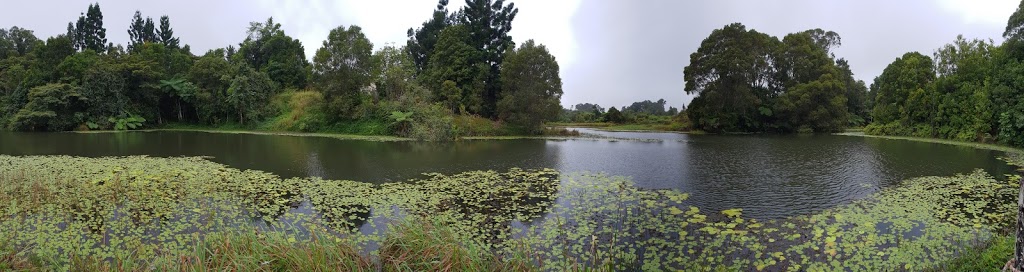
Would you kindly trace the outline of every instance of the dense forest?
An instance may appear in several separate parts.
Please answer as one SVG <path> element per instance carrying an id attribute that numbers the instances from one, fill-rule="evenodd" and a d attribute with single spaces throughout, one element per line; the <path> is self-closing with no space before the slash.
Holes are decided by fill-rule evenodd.
<path id="1" fill-rule="evenodd" d="M 1003 35 L 1005 41 L 998 45 L 990 40 L 968 40 L 961 37 L 938 49 L 930 56 L 917 52 L 907 53 L 889 64 L 867 89 L 865 83 L 854 79 L 848 61 L 837 58 L 831 50 L 842 44 L 838 33 L 817 29 L 788 34 L 781 40 L 736 23 L 714 31 L 690 57 L 690 65 L 685 68 L 686 93 L 696 95 L 686 112 L 696 129 L 713 132 L 832 132 L 865 125 L 865 132 L 872 134 L 944 138 L 965 141 L 997 142 L 1017 146 L 1024 146 L 1024 10 L 1024 1 L 1010 19 Z"/>
<path id="2" fill-rule="evenodd" d="M 128 30 L 130 40 L 125 47 L 107 40 L 101 7 L 94 3 L 75 21 L 68 24 L 66 34 L 40 40 L 31 30 L 15 27 L 0 30 L 0 128 L 22 131 L 119 130 L 178 125 L 213 127 L 222 126 L 297 131 L 323 131 L 365 134 L 391 134 L 427 139 L 447 139 L 474 133 L 540 133 L 544 122 L 559 113 L 562 90 L 558 64 L 545 46 L 530 40 L 517 46 L 508 33 L 519 9 L 500 0 L 467 0 L 464 8 L 450 13 L 447 0 L 441 0 L 427 22 L 409 30 L 407 45 L 375 47 L 358 26 L 341 26 L 333 29 L 309 62 L 301 42 L 287 35 L 273 19 L 251 23 L 245 39 L 238 44 L 196 55 L 177 37 L 167 16 L 154 20 L 136 11 Z"/>

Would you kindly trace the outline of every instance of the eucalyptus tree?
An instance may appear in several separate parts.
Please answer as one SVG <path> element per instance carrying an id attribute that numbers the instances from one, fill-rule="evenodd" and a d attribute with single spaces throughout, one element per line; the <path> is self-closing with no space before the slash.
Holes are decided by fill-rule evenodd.
<path id="1" fill-rule="evenodd" d="M 528 40 L 517 49 L 511 51 L 507 54 L 501 72 L 501 79 L 503 83 L 503 90 L 501 99 L 497 105 L 499 119 L 528 133 L 540 134 L 543 130 L 543 122 L 555 119 L 561 110 L 560 99 L 563 93 L 561 79 L 559 75 L 559 66 L 555 58 L 543 44 L 537 44 L 532 40 Z"/>
<path id="2" fill-rule="evenodd" d="M 310 70 L 310 65 L 305 55 L 304 48 L 299 40 L 286 35 L 279 23 L 275 23 L 272 18 L 268 18 L 266 22 L 251 22 L 247 32 L 247 37 L 239 46 L 236 54 L 229 54 L 234 58 L 243 61 L 253 68 L 266 74 L 283 88 L 305 88 Z"/>
<path id="3" fill-rule="evenodd" d="M 739 23 L 733 23 L 721 29 L 714 30 L 701 44 L 698 50 L 690 55 L 690 64 L 684 68 L 685 93 L 696 96 L 691 103 L 687 112 L 695 127 L 702 130 L 714 132 L 729 131 L 761 131 L 769 129 L 767 125 L 773 116 L 772 104 L 781 91 L 782 87 L 777 75 L 774 56 L 781 45 L 777 38 L 747 28 Z"/>
<path id="4" fill-rule="evenodd" d="M 374 66 L 372 58 L 373 50 L 373 44 L 368 40 L 360 27 L 354 25 L 348 27 L 340 26 L 330 31 L 321 48 L 317 50 L 313 60 L 313 70 L 312 77 L 317 88 L 323 93 L 328 109 L 335 118 L 346 119 L 357 119 L 357 109 L 363 101 L 363 90 L 369 87 L 373 80 L 372 74 Z"/>

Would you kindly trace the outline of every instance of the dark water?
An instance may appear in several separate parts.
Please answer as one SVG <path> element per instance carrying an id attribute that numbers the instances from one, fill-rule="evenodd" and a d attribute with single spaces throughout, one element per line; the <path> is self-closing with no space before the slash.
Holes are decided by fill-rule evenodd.
<path id="1" fill-rule="evenodd" d="M 999 177 L 1013 170 L 997 159 L 1002 152 L 930 143 L 834 135 L 797 136 L 791 135 L 719 136 L 663 133 L 617 133 L 583 130 L 582 132 L 625 138 L 659 139 L 653 142 L 613 140 L 521 140 L 465 141 L 456 143 L 380 142 L 341 140 L 331 138 L 187 132 L 137 132 L 112 134 L 28 133 L 0 132 L 0 154 L 28 155 L 123 156 L 129 155 L 172 156 L 211 156 L 214 161 L 238 168 L 268 171 L 284 177 L 313 176 L 378 183 L 400 181 L 420 177 L 420 173 L 435 172 L 450 174 L 471 170 L 506 170 L 513 167 L 528 168 L 552 168 L 565 172 L 591 171 L 632 177 L 639 187 L 656 189 L 676 189 L 691 193 L 692 201 L 705 210 L 714 211 L 732 208 L 743 208 L 745 217 L 774 218 L 808 213 L 846 203 L 908 178 L 933 175 L 949 175 L 983 169 Z"/>

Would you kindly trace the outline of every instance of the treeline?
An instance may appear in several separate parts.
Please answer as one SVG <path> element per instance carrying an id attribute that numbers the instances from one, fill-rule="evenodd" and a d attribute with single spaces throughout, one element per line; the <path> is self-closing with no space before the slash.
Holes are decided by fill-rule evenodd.
<path id="1" fill-rule="evenodd" d="M 959 35 L 955 41 L 940 48 L 930 56 L 915 52 L 908 53 L 892 62 L 867 88 L 864 82 L 854 80 L 848 61 L 837 57 L 831 51 L 842 44 L 838 33 L 816 29 L 786 35 L 782 40 L 744 27 L 737 23 L 714 31 L 690 57 L 691 63 L 684 70 L 687 94 L 697 94 L 685 112 L 696 129 L 712 132 L 835 132 L 850 127 L 865 126 L 865 132 L 871 134 L 945 138 L 966 141 L 996 142 L 1024 147 L 1024 10 L 1024 1 L 1010 19 L 1004 35 L 1005 41 L 1000 46 L 989 40 L 968 40 Z"/>
<path id="2" fill-rule="evenodd" d="M 872 123 L 866 127 L 866 132 L 870 134 L 933 137 L 966 141 L 996 142 L 1016 146 L 1024 146 L 1024 1 L 1010 19 L 1003 35 L 1005 41 L 998 45 L 990 40 L 968 40 L 960 36 L 953 42 L 936 50 L 931 57 L 917 52 L 906 53 L 887 66 L 881 75 L 874 80 L 870 94 L 875 104 L 871 112 Z"/>
<path id="3" fill-rule="evenodd" d="M 196 57 L 174 32 L 169 17 L 163 16 L 157 21 L 136 11 L 128 30 L 130 38 L 126 47 L 107 41 L 100 5 L 95 4 L 69 25 L 67 33 L 41 41 L 32 31 L 17 27 L 0 30 L 0 128 L 24 131 L 53 131 L 99 129 L 129 129 L 170 124 L 210 126 L 230 125 L 281 130 L 342 132 L 368 134 L 392 134 L 430 139 L 449 139 L 474 132 L 483 123 L 492 134 L 496 127 L 504 133 L 540 133 L 544 122 L 559 114 L 562 90 L 558 64 L 546 47 L 531 40 L 516 47 L 508 33 L 519 9 L 500 0 L 467 0 L 464 8 L 453 13 L 447 10 L 448 0 L 441 0 L 430 18 L 422 26 L 408 31 L 409 42 L 400 48 L 391 45 L 375 48 L 358 26 L 334 28 L 309 62 L 302 42 L 287 35 L 273 19 L 251 23 L 246 38 L 236 46 L 214 49 Z"/>
<path id="4" fill-rule="evenodd" d="M 570 108 L 562 110 L 562 114 L 559 119 L 560 122 L 581 123 L 603 122 L 620 123 L 631 123 L 648 121 L 653 118 L 662 117 L 673 117 L 679 115 L 682 111 L 673 106 L 667 106 L 667 102 L 662 98 L 657 101 L 646 100 L 635 102 L 628 106 L 623 106 L 619 109 L 612 107 L 607 110 L 598 104 L 584 103 L 577 104 Z"/>

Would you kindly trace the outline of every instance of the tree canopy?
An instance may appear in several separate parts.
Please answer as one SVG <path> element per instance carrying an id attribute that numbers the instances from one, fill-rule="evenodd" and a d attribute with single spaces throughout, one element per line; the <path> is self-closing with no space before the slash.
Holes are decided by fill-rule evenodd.
<path id="1" fill-rule="evenodd" d="M 867 88 L 851 88 L 846 85 L 853 82 L 846 60 L 837 61 L 831 51 L 842 43 L 840 36 L 834 32 L 816 29 L 786 35 L 782 40 L 754 30 L 747 30 L 743 24 L 735 23 L 714 31 L 690 57 L 691 63 L 684 70 L 686 94 L 696 94 L 687 111 L 688 116 L 698 129 L 715 132 L 812 131 L 824 132 L 842 130 L 850 121 L 850 108 L 848 96 L 860 96 Z"/>
<path id="2" fill-rule="evenodd" d="M 536 44 L 533 40 L 528 40 L 517 49 L 510 51 L 506 56 L 501 72 L 501 78 L 504 83 L 501 101 L 497 104 L 499 118 L 520 129 L 527 130 L 531 133 L 539 133 L 545 121 L 549 121 L 556 118 L 561 109 L 559 102 L 563 93 L 561 79 L 559 75 L 559 67 L 554 57 L 550 54 L 545 46 Z"/>

